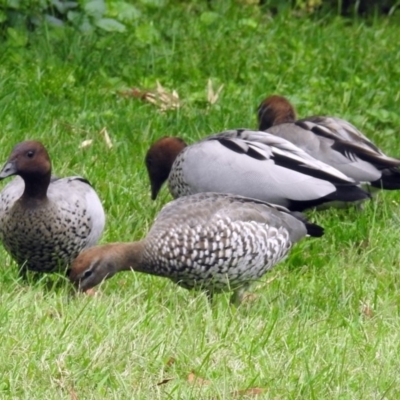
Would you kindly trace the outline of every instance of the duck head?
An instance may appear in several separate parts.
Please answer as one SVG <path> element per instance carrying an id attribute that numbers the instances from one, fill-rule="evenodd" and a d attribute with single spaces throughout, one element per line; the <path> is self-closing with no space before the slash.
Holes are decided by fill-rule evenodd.
<path id="1" fill-rule="evenodd" d="M 284 123 L 294 122 L 296 119 L 296 112 L 294 108 L 289 101 L 285 97 L 276 95 L 272 95 L 263 100 L 259 106 L 257 112 L 259 124 L 259 130 L 268 130 L 270 127 Z"/>
<path id="2" fill-rule="evenodd" d="M 77 290 L 84 292 L 96 286 L 105 280 L 111 278 L 117 273 L 123 271 L 136 270 L 141 271 L 141 265 L 143 246 L 143 241 L 128 243 L 111 243 L 86 249 L 76 257 L 67 273 L 70 280 Z"/>
<path id="3" fill-rule="evenodd" d="M 101 283 L 102 281 L 111 277 L 115 274 L 113 263 L 107 261 L 107 250 L 105 246 L 100 246 L 88 249 L 79 254 L 72 264 L 71 269 L 68 270 L 68 277 L 77 290 L 82 291 L 88 290 Z"/>
<path id="4" fill-rule="evenodd" d="M 174 162 L 179 153 L 188 145 L 181 139 L 176 137 L 163 137 L 152 144 L 152 145 L 147 152 L 145 159 L 146 166 L 151 184 L 151 196 L 152 200 L 155 200 L 164 182 L 167 180 Z"/>
<path id="5" fill-rule="evenodd" d="M 25 190 L 24 194 L 33 197 L 45 196 L 50 182 L 51 172 L 51 162 L 46 149 L 41 142 L 35 141 L 25 141 L 16 145 L 13 149 L 6 163 L 0 172 L 0 180 L 13 175 L 19 175 L 25 180 Z"/>
<path id="6" fill-rule="evenodd" d="M 6 163 L 0 173 L 0 179 L 3 179 L 9 176 L 15 175 L 19 175 L 24 178 L 24 176 L 28 177 L 38 175 L 42 176 L 51 174 L 51 164 L 49 156 L 43 144 L 37 141 L 25 141 L 16 145 L 13 149 Z"/>

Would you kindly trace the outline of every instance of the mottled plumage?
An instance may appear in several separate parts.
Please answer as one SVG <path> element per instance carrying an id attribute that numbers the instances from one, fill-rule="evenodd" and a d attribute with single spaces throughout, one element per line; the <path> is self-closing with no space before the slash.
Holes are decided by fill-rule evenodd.
<path id="1" fill-rule="evenodd" d="M 105 215 L 100 201 L 95 191 L 86 180 L 80 177 L 50 178 L 51 166 L 47 152 L 41 143 L 33 141 L 27 141 L 16 145 L 0 175 L 0 179 L 13 175 L 21 175 L 6 185 L 0 194 L 0 238 L 5 248 L 22 268 L 22 274 L 28 269 L 39 272 L 46 272 L 63 271 L 82 250 L 96 244 L 102 233 L 105 222 Z"/>
<path id="2" fill-rule="evenodd" d="M 259 129 L 267 132 L 289 141 L 317 159 L 335 168 L 356 181 L 369 184 L 373 187 L 391 190 L 400 188 L 400 160 L 386 155 L 378 148 L 364 135 L 351 124 L 345 120 L 333 117 L 315 116 L 297 120 L 294 108 L 286 98 L 274 95 L 269 97 L 262 102 L 258 109 Z"/>
<path id="3" fill-rule="evenodd" d="M 177 199 L 167 204 L 160 213 L 145 239 L 132 243 L 119 243 L 91 248 L 80 254 L 73 264 L 70 274 L 71 281 L 83 290 L 87 290 L 120 271 L 130 269 L 168 278 L 186 289 L 204 289 L 211 294 L 231 290 L 239 294 L 242 288 L 259 278 L 287 255 L 292 245 L 306 235 L 321 236 L 323 232 L 321 227 L 308 223 L 301 215 L 291 212 L 286 209 L 256 200 L 236 196 L 212 193 L 203 193 Z"/>
<path id="4" fill-rule="evenodd" d="M 164 137 L 153 144 L 146 155 L 146 161 L 152 188 L 152 199 L 156 196 L 167 175 L 170 192 L 175 198 L 202 192 L 212 192 L 229 193 L 257 199 L 284 206 L 294 211 L 298 211 L 328 203 L 340 201 L 345 202 L 352 202 L 369 198 L 368 194 L 357 186 L 355 181 L 332 167 L 315 159 L 288 141 L 265 132 L 239 129 L 219 133 L 208 137 L 201 141 L 186 147 L 178 138 Z"/>

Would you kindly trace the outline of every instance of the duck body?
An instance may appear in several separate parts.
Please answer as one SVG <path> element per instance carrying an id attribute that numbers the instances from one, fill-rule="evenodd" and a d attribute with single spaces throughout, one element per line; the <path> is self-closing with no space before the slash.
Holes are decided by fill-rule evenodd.
<path id="1" fill-rule="evenodd" d="M 283 206 L 293 211 L 302 211 L 308 208 L 335 201 L 346 201 L 351 202 L 368 198 L 368 194 L 356 186 L 355 181 L 335 169 L 315 159 L 286 140 L 265 132 L 238 129 L 219 133 L 183 149 L 177 156 L 170 170 L 168 181 L 170 192 L 175 198 L 203 192 L 211 192 L 228 193 L 258 199 Z"/>
<path id="2" fill-rule="evenodd" d="M 175 200 L 167 204 L 159 214 L 145 239 L 132 244 L 112 244 L 90 249 L 78 256 L 73 265 L 70 275 L 71 280 L 84 291 L 121 270 L 131 269 L 167 278 L 187 289 L 203 289 L 211 295 L 224 291 L 234 291 L 236 298 L 243 288 L 258 279 L 286 256 L 292 245 L 307 235 L 320 236 L 324 233 L 322 228 L 306 221 L 303 217 L 284 208 L 253 199 L 218 193 L 200 193 Z"/>
<path id="3" fill-rule="evenodd" d="M 268 132 L 272 134 L 287 140 L 299 147 L 313 157 L 337 169 L 348 176 L 359 182 L 375 182 L 381 178 L 382 174 L 377 167 L 369 162 L 358 157 L 354 153 L 346 152 L 346 149 L 350 146 L 343 146 L 341 152 L 339 147 L 342 142 L 340 138 L 336 140 L 325 137 L 320 137 L 311 130 L 306 127 L 309 126 L 308 121 L 300 121 L 293 124 L 286 123 L 268 128 Z"/>
<path id="4" fill-rule="evenodd" d="M 259 128 L 279 137 L 289 141 L 306 152 L 313 157 L 335 168 L 356 181 L 375 187 L 389 190 L 400 189 L 400 160 L 386 155 L 355 127 L 345 120 L 333 117 L 316 116 L 295 120 L 295 111 L 287 99 L 281 96 L 271 96 L 261 103 L 258 110 Z"/>
<path id="5" fill-rule="evenodd" d="M 23 178 L 17 176 L 0 192 L 0 238 L 5 248 L 19 265 L 23 274 L 28 270 L 39 272 L 62 272 L 82 250 L 96 244 L 102 233 L 105 223 L 105 214 L 100 201 L 95 191 L 85 179 L 80 177 L 51 178 L 45 191 L 45 196 L 31 196 L 26 194 L 26 186 Z M 0 175 L 1 179 L 9 175 L 9 171 L 5 171 L 10 163 L 7 163 Z M 33 142 L 35 147 L 37 142 Z"/>
<path id="6" fill-rule="evenodd" d="M 151 265 L 157 276 L 166 276 L 185 288 L 190 289 L 202 287 L 215 292 L 227 290 L 229 285 L 234 289 L 259 278 L 286 256 L 293 243 L 298 241 L 307 234 L 306 224 L 283 209 L 250 199 L 210 193 L 195 195 L 181 198 L 169 204 L 163 209 L 146 239 L 145 254 L 146 264 Z"/>

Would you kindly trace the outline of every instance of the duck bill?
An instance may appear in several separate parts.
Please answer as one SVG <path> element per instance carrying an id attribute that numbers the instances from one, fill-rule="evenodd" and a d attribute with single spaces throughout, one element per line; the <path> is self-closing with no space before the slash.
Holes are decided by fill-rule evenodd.
<path id="1" fill-rule="evenodd" d="M 4 166 L 0 173 L 0 179 L 3 179 L 10 176 L 15 175 L 17 172 L 16 163 L 14 162 L 7 162 Z"/>

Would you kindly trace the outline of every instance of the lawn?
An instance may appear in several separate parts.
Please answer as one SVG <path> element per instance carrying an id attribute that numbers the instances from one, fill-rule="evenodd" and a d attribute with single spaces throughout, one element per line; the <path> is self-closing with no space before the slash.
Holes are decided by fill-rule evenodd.
<path id="1" fill-rule="evenodd" d="M 94 296 L 69 296 L 69 284 L 60 277 L 27 284 L 18 280 L 17 266 L 2 248 L 0 276 L 0 399 L 225 399 L 248 398 L 283 399 L 395 399 L 400 397 L 400 266 L 399 193 L 384 192 L 361 210 L 331 210 L 307 214 L 327 230 L 322 239 L 306 239 L 296 246 L 289 257 L 252 288 L 254 295 L 237 310 L 228 306 L 229 295 L 219 295 L 212 307 L 204 294 L 184 290 L 165 279 L 134 273 L 121 274 L 103 284 Z M 153 203 L 143 159 L 152 141 L 165 135 L 179 135 L 189 142 L 229 128 L 256 127 L 255 109 L 267 94 L 277 93 L 287 96 L 296 106 L 300 116 L 327 114 L 347 118 L 391 156 L 400 156 L 399 113 L 400 52 L 398 47 L 400 32 L 398 21 L 386 19 L 360 20 L 320 17 L 271 16 L 254 6 L 233 6 L 224 1 L 211 10 L 201 2 L 191 5 L 184 2 L 171 5 L 143 8 L 142 18 L 123 33 L 104 33 L 85 35 L 69 30 L 40 29 L 32 33 L 28 47 L 12 41 L 0 43 L 0 163 L 5 162 L 14 144 L 25 139 L 43 140 L 52 158 L 54 173 L 61 176 L 80 175 L 87 177 L 99 192 L 108 217 L 102 242 L 138 240 L 145 235 L 160 207 L 171 199 L 165 187 Z M 157 105 L 133 96 L 132 88 L 155 89 L 157 80 L 168 92 L 178 92 L 180 107 L 162 112 Z M 224 85 L 213 105 L 207 99 L 207 83 L 211 80 L 214 92 Z M 106 131 L 113 147 L 104 139 Z"/>

